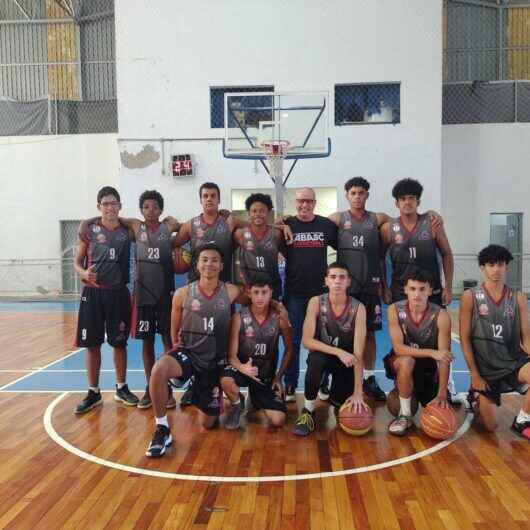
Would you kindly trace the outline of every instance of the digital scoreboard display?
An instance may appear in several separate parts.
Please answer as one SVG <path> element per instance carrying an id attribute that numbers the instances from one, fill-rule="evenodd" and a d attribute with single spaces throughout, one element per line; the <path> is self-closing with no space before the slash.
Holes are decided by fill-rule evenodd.
<path id="1" fill-rule="evenodd" d="M 180 155 L 172 155 L 172 172 L 173 176 L 177 177 L 184 176 L 193 176 L 193 163 L 190 154 L 182 154 Z"/>

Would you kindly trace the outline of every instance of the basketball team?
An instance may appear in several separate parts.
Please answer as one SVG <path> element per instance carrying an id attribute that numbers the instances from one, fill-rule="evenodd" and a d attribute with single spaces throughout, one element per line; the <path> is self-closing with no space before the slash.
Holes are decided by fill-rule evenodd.
<path id="1" fill-rule="evenodd" d="M 182 224 L 170 216 L 162 217 L 164 199 L 157 191 L 145 191 L 138 200 L 142 219 L 120 218 L 121 200 L 117 189 L 104 186 L 96 196 L 99 215 L 80 224 L 74 267 L 84 284 L 79 309 L 76 346 L 85 348 L 89 391 L 74 411 L 81 415 L 102 404 L 99 382 L 102 343 L 106 340 L 112 348 L 116 375 L 115 400 L 127 405 L 155 409 L 155 433 L 145 455 L 161 458 L 173 441 L 166 410 L 177 406 L 172 389 L 187 386 L 179 407 L 196 406 L 201 426 L 207 430 L 221 423 L 227 429 L 238 429 L 246 400 L 240 388 L 247 387 L 247 410 L 262 411 L 273 428 L 285 425 L 288 402 L 296 402 L 301 344 L 309 351 L 304 384 L 304 402 L 292 432 L 305 437 L 315 430 L 317 398 L 356 416 L 370 413 L 365 399 L 387 400 L 375 377 L 376 332 L 382 328 L 382 301 L 389 305 L 387 314 L 392 349 L 384 358 L 386 376 L 395 381 L 398 398 L 396 416 L 387 429 L 390 434 L 403 437 L 412 429 L 416 403 L 447 410 L 451 405 L 451 319 L 445 308 L 452 301 L 453 257 L 440 215 L 432 211 L 420 213 L 422 186 L 416 179 L 402 179 L 391 190 L 398 211 L 395 218 L 366 210 L 370 184 L 364 177 L 354 177 L 343 186 L 350 208 L 326 218 L 315 214 L 316 196 L 310 187 L 295 191 L 296 214 L 269 224 L 273 206 L 270 196 L 256 192 L 246 199 L 247 222 L 220 207 L 220 188 L 214 183 L 205 183 L 198 189 L 202 213 Z M 512 255 L 505 247 L 490 245 L 481 250 L 477 258 L 484 281 L 463 293 L 460 302 L 459 331 L 461 347 L 472 378 L 468 402 L 487 431 L 495 430 L 503 392 L 527 393 L 511 428 L 522 437 L 530 440 L 530 337 L 526 297 L 504 283 Z M 147 387 L 140 400 L 126 385 L 128 335 L 141 340 Z M 189 267 L 184 245 L 191 255 L 187 285 L 175 290 L 174 273 Z M 128 288 L 132 241 L 136 243 L 132 302 Z M 155 334 L 160 334 L 165 352 L 155 363 Z M 328 246 L 337 250 L 337 261 L 327 264 Z M 386 256 L 391 264 L 391 284 L 387 286 Z M 282 283 L 278 263 L 285 259 L 285 279 Z M 280 360 L 280 336 L 284 351 Z"/>

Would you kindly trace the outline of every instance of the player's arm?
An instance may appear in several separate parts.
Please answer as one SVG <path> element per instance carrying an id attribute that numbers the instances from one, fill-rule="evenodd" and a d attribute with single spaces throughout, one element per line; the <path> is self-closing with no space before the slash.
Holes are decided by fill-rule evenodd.
<path id="1" fill-rule="evenodd" d="M 363 398 L 363 353 L 365 348 L 366 334 L 366 310 L 364 305 L 360 304 L 357 310 L 355 321 L 355 329 L 353 345 L 353 353 L 356 359 L 354 366 L 354 387 L 353 394 L 349 401 L 351 408 L 356 411 L 366 407 Z"/>
<path id="2" fill-rule="evenodd" d="M 258 376 L 258 367 L 253 366 L 251 357 L 245 364 L 241 362 L 238 356 L 239 346 L 239 336 L 241 324 L 241 318 L 239 313 L 235 313 L 231 318 L 228 347 L 228 363 L 235 369 L 254 380 L 261 383 L 257 376 Z"/>
<path id="3" fill-rule="evenodd" d="M 517 295 L 517 302 L 519 307 L 521 332 L 521 345 L 522 349 L 526 354 L 530 356 L 530 327 L 528 323 L 527 298 L 524 293 L 518 292 Z"/>
<path id="4" fill-rule="evenodd" d="M 243 229 L 239 228 L 233 232 L 233 240 L 236 244 L 237 246 L 242 247 L 244 242 L 244 236 Z"/>
<path id="5" fill-rule="evenodd" d="M 171 340 L 174 347 L 178 344 L 179 340 L 180 332 L 182 321 L 182 314 L 184 303 L 186 299 L 187 293 L 187 286 L 178 289 L 174 294 L 172 302 L 171 319 Z"/>
<path id="6" fill-rule="evenodd" d="M 80 233 L 77 240 L 75 248 L 74 259 L 73 266 L 75 271 L 81 280 L 91 284 L 96 283 L 97 279 L 97 273 L 93 271 L 94 265 L 91 266 L 87 269 L 85 269 L 84 265 L 88 250 L 88 243 L 84 239 Z"/>
<path id="7" fill-rule="evenodd" d="M 444 362 L 437 362 L 439 379 L 437 396 L 430 403 L 444 408 L 448 408 L 447 395 L 447 388 L 450 372 L 450 363 Z M 437 319 L 438 333 L 438 346 L 440 350 L 450 351 L 451 347 L 451 320 L 446 310 L 442 309 L 439 314 Z"/>
<path id="8" fill-rule="evenodd" d="M 340 212 L 336 212 L 328 216 L 328 219 L 333 222 L 336 226 L 339 226 L 340 220 Z"/>
<path id="9" fill-rule="evenodd" d="M 181 226 L 181 222 L 180 224 L 177 219 L 171 216 L 166 216 L 163 220 L 162 222 L 167 226 L 170 232 L 170 233 L 179 232 Z"/>
<path id="10" fill-rule="evenodd" d="M 303 326 L 302 339 L 303 346 L 311 351 L 316 351 L 331 355 L 338 357 L 345 366 L 350 367 L 357 361 L 353 354 L 339 348 L 327 344 L 314 338 L 315 336 L 317 322 L 319 311 L 319 298 L 317 296 L 310 299 L 309 301 Z"/>
<path id="11" fill-rule="evenodd" d="M 288 367 L 294 354 L 292 342 L 292 329 L 288 319 L 280 315 L 279 322 L 280 332 L 282 336 L 284 345 L 284 354 L 279 368 L 277 371 L 272 383 L 273 390 L 283 396 L 284 394 L 284 389 L 282 381 L 282 378 Z"/>
<path id="12" fill-rule="evenodd" d="M 471 387 L 476 390 L 481 390 L 483 391 L 487 389 L 487 383 L 480 375 L 477 368 L 473 352 L 471 340 L 471 336 L 473 309 L 473 294 L 471 290 L 465 290 L 460 299 L 459 320 L 460 345 L 471 376 Z"/>
<path id="13" fill-rule="evenodd" d="M 191 238 L 191 221 L 188 221 L 180 225 L 178 232 L 175 237 L 174 241 L 175 246 L 181 246 L 188 242 Z"/>
<path id="14" fill-rule="evenodd" d="M 383 212 L 380 212 L 376 214 L 377 221 L 377 225 L 379 229 L 385 224 L 390 222 L 391 218 L 389 215 Z"/>
<path id="15" fill-rule="evenodd" d="M 388 314 L 389 332 L 394 353 L 398 356 L 407 356 L 415 358 L 432 358 L 437 361 L 440 362 L 450 363 L 453 358 L 449 350 L 421 348 L 412 347 L 405 344 L 403 332 L 400 326 L 396 306 L 397 305 L 393 304 L 388 307 Z"/>
<path id="16" fill-rule="evenodd" d="M 442 257 L 443 268 L 445 280 L 445 285 L 442 292 L 442 301 L 444 305 L 450 304 L 452 299 L 452 288 L 454 272 L 454 257 L 447 237 L 443 225 L 435 232 L 435 240 Z"/>

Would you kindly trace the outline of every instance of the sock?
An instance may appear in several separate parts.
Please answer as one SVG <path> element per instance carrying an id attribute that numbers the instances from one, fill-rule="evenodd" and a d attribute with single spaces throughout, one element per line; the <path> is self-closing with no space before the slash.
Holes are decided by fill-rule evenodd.
<path id="1" fill-rule="evenodd" d="M 98 387 L 89 386 L 89 390 L 91 390 L 96 393 L 100 393 L 100 388 Z"/>
<path id="2" fill-rule="evenodd" d="M 363 379 L 365 380 L 369 378 L 370 377 L 375 375 L 374 370 L 372 370 L 364 369 L 363 374 Z"/>
<path id="3" fill-rule="evenodd" d="M 117 382 L 116 385 L 118 389 L 122 389 L 126 384 L 125 382 Z"/>
<path id="4" fill-rule="evenodd" d="M 304 406 L 304 408 L 308 410 L 309 412 L 313 412 L 315 409 L 315 404 L 316 400 L 311 400 L 305 399 Z"/>
<path id="5" fill-rule="evenodd" d="M 400 395 L 399 399 L 400 403 L 400 415 L 410 416 L 412 415 L 411 410 L 411 398 L 402 398 Z"/>
<path id="6" fill-rule="evenodd" d="M 160 425 L 162 425 L 168 428 L 169 428 L 168 419 L 167 420 L 167 415 L 164 416 L 160 418 L 156 417 L 155 420 L 157 426 Z"/>
<path id="7" fill-rule="evenodd" d="M 530 413 L 527 413 L 521 409 L 516 419 L 516 422 L 519 423 L 530 422 Z"/>

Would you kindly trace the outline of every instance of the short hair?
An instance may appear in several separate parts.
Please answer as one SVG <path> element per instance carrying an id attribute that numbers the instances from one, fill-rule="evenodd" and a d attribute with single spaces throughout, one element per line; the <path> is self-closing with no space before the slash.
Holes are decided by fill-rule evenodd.
<path id="1" fill-rule="evenodd" d="M 221 196 L 220 191 L 220 189 L 218 185 L 212 182 L 205 182 L 200 186 L 199 191 L 199 197 L 202 198 L 202 193 L 203 189 L 214 189 L 218 192 L 217 193 L 219 200 Z"/>
<path id="2" fill-rule="evenodd" d="M 404 284 L 405 286 L 409 280 L 418 282 L 423 283 L 427 283 L 431 286 L 433 286 L 433 279 L 430 273 L 423 269 L 416 267 L 406 274 Z"/>
<path id="3" fill-rule="evenodd" d="M 116 198 L 118 202 L 122 202 L 120 196 L 118 192 L 114 187 L 109 186 L 105 186 L 99 190 L 97 196 L 97 204 L 101 203 L 102 198 L 106 196 L 112 195 Z"/>
<path id="4" fill-rule="evenodd" d="M 362 177 L 359 176 L 352 178 L 347 181 L 344 186 L 345 191 L 348 192 L 353 187 L 360 187 L 367 191 L 369 191 L 370 187 L 370 183 L 365 179 Z"/>
<path id="5" fill-rule="evenodd" d="M 197 261 L 199 260 L 200 254 L 204 251 L 212 250 L 217 252 L 221 258 L 221 262 L 224 262 L 223 255 L 221 249 L 215 242 L 211 241 L 200 246 L 195 250 L 196 260 Z"/>
<path id="6" fill-rule="evenodd" d="M 513 260 L 513 256 L 510 251 L 506 248 L 502 246 L 494 244 L 490 244 L 481 250 L 478 255 L 478 262 L 480 267 L 486 264 L 491 264 L 504 263 L 509 264 Z"/>
<path id="7" fill-rule="evenodd" d="M 256 287 L 260 287 L 269 286 L 272 290 L 272 282 L 270 276 L 262 273 L 263 274 L 258 274 L 251 279 L 248 283 L 249 288 Z"/>
<path id="8" fill-rule="evenodd" d="M 348 277 L 352 276 L 351 275 L 347 265 L 343 262 L 339 261 L 335 261 L 328 265 L 326 269 L 326 276 L 327 276 L 330 270 L 336 268 L 344 270 L 347 272 Z"/>
<path id="9" fill-rule="evenodd" d="M 142 210 L 143 205 L 146 200 L 155 200 L 158 204 L 160 210 L 164 210 L 164 200 L 162 196 L 158 191 L 154 190 L 146 190 L 140 195 L 139 202 L 139 206 Z"/>
<path id="10" fill-rule="evenodd" d="M 411 195 L 415 197 L 419 200 L 421 197 L 423 190 L 423 186 L 415 179 L 406 178 L 397 182 L 394 186 L 392 190 L 392 196 L 397 200 L 402 197 L 409 195 Z"/>
<path id="11" fill-rule="evenodd" d="M 263 204 L 267 207 L 269 211 L 273 209 L 272 201 L 270 195 L 266 194 L 258 193 L 254 193 L 249 196 L 245 201 L 245 207 L 248 212 L 251 207 L 255 202 L 259 202 Z"/>

